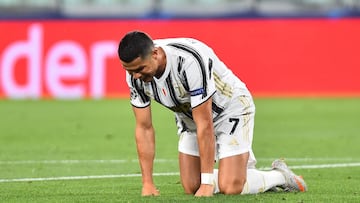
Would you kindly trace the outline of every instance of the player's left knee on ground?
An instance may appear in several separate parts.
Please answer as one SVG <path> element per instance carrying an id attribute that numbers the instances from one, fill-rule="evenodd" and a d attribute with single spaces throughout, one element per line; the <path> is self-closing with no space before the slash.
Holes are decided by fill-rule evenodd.
<path id="1" fill-rule="evenodd" d="M 239 194 L 241 194 L 242 191 L 245 183 L 246 183 L 246 178 L 239 178 L 233 177 L 231 178 L 219 180 L 219 187 L 220 193 L 232 195 Z"/>

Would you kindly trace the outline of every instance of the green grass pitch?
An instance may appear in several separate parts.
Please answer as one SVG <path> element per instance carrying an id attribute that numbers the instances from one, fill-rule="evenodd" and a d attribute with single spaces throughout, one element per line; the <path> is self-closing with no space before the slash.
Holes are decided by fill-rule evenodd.
<path id="1" fill-rule="evenodd" d="M 233 196 L 217 195 L 211 198 L 197 198 L 184 194 L 179 180 L 177 156 L 177 139 L 174 119 L 172 113 L 156 104 L 153 105 L 153 117 L 157 135 L 156 139 L 157 147 L 154 171 L 157 175 L 155 181 L 162 195 L 158 197 L 140 197 L 141 181 L 133 133 L 134 121 L 129 102 L 121 99 L 107 100 L 53 101 L 48 100 L 36 101 L 16 101 L 0 100 L 0 202 L 208 202 L 360 202 L 360 98 L 256 98 L 255 103 L 257 108 L 253 148 L 258 161 L 257 167 L 267 169 L 275 158 L 284 157 L 296 173 L 303 175 L 308 185 L 309 191 L 305 193 L 267 193 L 256 195 L 237 195 Z"/>

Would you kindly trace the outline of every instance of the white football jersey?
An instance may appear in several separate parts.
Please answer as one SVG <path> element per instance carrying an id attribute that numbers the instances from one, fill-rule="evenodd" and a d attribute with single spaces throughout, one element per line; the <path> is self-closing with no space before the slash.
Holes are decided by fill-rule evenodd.
<path id="1" fill-rule="evenodd" d="M 153 81 L 149 82 L 144 82 L 139 79 L 134 79 L 130 74 L 126 73 L 126 79 L 130 89 L 131 95 L 131 104 L 136 107 L 141 108 L 150 105 L 150 100 L 152 99 L 171 110 L 175 113 L 179 133 L 185 130 L 196 130 L 196 126 L 192 117 L 192 109 L 206 101 L 212 96 L 212 105 L 214 124 L 216 125 L 224 113 L 228 113 L 235 109 L 247 109 L 238 105 L 242 103 L 237 99 L 242 96 L 247 96 L 251 98 L 250 94 L 243 82 L 237 77 L 233 73 L 215 54 L 212 49 L 203 43 L 195 39 L 187 38 L 170 38 L 168 39 L 162 39 L 154 40 L 155 46 L 161 47 L 165 52 L 167 61 L 165 71 L 159 79 L 154 77 Z"/>

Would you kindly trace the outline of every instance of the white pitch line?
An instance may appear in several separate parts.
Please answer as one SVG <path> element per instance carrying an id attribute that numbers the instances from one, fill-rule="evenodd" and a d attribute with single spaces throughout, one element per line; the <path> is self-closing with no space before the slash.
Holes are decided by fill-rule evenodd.
<path id="1" fill-rule="evenodd" d="M 322 157 L 312 158 L 308 157 L 300 158 L 288 158 L 284 157 L 284 158 L 286 161 L 303 162 L 308 162 L 317 161 L 315 162 L 322 161 L 331 161 L 342 162 L 346 161 L 351 162 L 360 161 L 360 158 L 346 157 L 341 158 L 339 157 Z M 258 161 L 272 161 L 280 158 L 257 158 Z"/>
<path id="2" fill-rule="evenodd" d="M 138 163 L 138 159 L 119 159 L 117 160 L 26 160 L 0 161 L 0 165 L 5 165 L 26 164 L 90 164 L 94 163 L 103 164 L 115 164 L 134 163 Z M 358 158 L 353 158 L 347 157 L 349 158 L 285 158 L 286 161 L 302 162 L 321 161 L 338 161 L 336 162 L 343 161 L 359 161 L 360 159 Z M 179 160 L 175 159 L 155 159 L 155 163 L 163 163 L 176 162 Z M 278 158 L 259 158 L 256 160 L 261 161 L 272 161 Z"/>
<path id="3" fill-rule="evenodd" d="M 18 161 L 0 161 L 0 164 L 4 165 L 27 164 L 73 164 L 90 163 L 127 163 L 132 161 L 126 160 L 20 160 Z"/>
<path id="4" fill-rule="evenodd" d="M 46 181 L 67 180 L 73 180 L 94 179 L 115 178 L 137 177 L 141 177 L 141 174 L 119 174 L 117 175 L 102 175 L 80 176 L 72 176 L 58 177 L 36 178 L 26 178 L 4 179 L 0 179 L 0 183 L 11 182 L 23 182 L 42 181 Z M 360 163 L 341 163 L 337 164 L 332 164 L 310 165 L 305 165 L 291 166 L 288 168 L 295 169 L 317 169 L 330 168 L 351 167 L 359 167 Z M 179 175 L 179 173 L 177 172 L 170 172 L 166 173 L 155 173 L 152 175 L 157 176 L 170 176 Z M 258 169 L 265 170 L 269 170 L 272 168 L 260 168 Z"/>
<path id="5" fill-rule="evenodd" d="M 333 168 L 350 167 L 359 167 L 360 165 L 360 163 L 339 163 L 337 164 L 329 164 L 313 165 L 305 165 L 293 166 L 289 166 L 289 168 L 294 169 L 314 169 L 329 168 Z"/>
<path id="6" fill-rule="evenodd" d="M 104 164 L 112 163 L 116 164 L 129 163 L 138 163 L 138 160 L 136 159 L 131 159 L 127 160 L 126 159 L 122 160 L 28 160 L 8 161 L 0 161 L 0 165 L 7 165 L 26 164 L 86 164 L 99 163 L 99 164 L 106 163 Z M 157 163 L 161 163 L 176 162 L 178 161 L 175 159 L 155 159 L 156 164 Z"/>
<path id="7" fill-rule="evenodd" d="M 24 182 L 41 181 L 45 181 L 64 180 L 73 180 L 92 179 L 96 179 L 115 178 L 136 177 L 141 177 L 141 174 L 120 174 L 116 175 L 101 175 L 81 176 L 72 176 L 58 177 L 38 178 L 27 178 L 7 179 L 0 179 L 0 183 L 7 182 Z M 175 172 L 171 172 L 167 173 L 155 173 L 152 175 L 157 176 L 168 176 L 179 175 L 179 173 Z"/>
<path id="8" fill-rule="evenodd" d="M 338 168 L 355 167 L 359 167 L 360 165 L 360 163 L 338 163 L 336 164 L 327 164 L 309 165 L 303 165 L 287 166 L 291 169 L 315 169 L 332 168 Z M 260 167 L 257 169 L 262 170 L 271 170 L 271 168 L 269 167 Z"/>

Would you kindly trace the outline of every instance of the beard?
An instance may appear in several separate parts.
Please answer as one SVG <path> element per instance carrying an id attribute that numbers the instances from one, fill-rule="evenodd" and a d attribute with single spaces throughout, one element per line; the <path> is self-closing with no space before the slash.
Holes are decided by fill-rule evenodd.
<path id="1" fill-rule="evenodd" d="M 151 82 L 153 79 L 153 77 L 149 75 L 141 77 L 141 80 L 144 82 Z"/>

